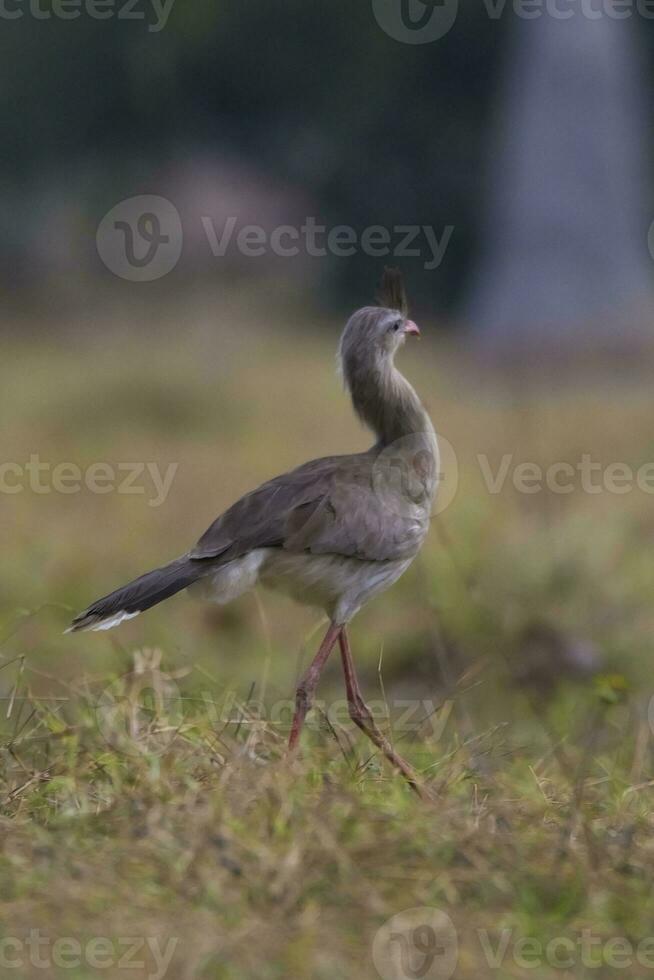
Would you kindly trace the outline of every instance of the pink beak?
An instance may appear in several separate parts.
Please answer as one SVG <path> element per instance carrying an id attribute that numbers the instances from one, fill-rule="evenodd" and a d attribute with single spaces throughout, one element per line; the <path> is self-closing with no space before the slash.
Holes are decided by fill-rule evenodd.
<path id="1" fill-rule="evenodd" d="M 415 322 L 411 320 L 406 320 L 404 330 L 405 334 L 410 334 L 415 336 L 420 337 L 420 330 Z"/>

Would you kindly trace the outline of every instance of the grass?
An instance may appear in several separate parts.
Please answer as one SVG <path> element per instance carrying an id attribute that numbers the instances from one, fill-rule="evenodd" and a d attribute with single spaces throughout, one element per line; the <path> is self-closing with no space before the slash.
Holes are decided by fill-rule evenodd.
<path id="1" fill-rule="evenodd" d="M 150 461 L 179 464 L 167 501 L 151 508 L 146 494 L 3 493 L 0 694 L 4 708 L 0 749 L 0 976 L 308 979 L 333 980 L 403 975 L 388 958 L 387 931 L 404 934 L 414 977 L 426 963 L 413 918 L 383 925 L 406 909 L 435 908 L 448 916 L 458 940 L 456 972 L 446 919 L 429 977 L 650 977 L 654 930 L 650 695 L 652 506 L 648 493 L 518 493 L 510 480 L 497 495 L 487 492 L 478 455 L 485 452 L 495 473 L 504 454 L 543 466 L 589 454 L 603 466 L 620 461 L 637 468 L 652 458 L 650 388 L 634 368 L 619 385 L 602 368 L 544 384 L 481 375 L 461 354 L 431 340 L 403 354 L 403 367 L 429 403 L 435 422 L 457 452 L 459 486 L 448 508 L 436 517 L 425 553 L 400 583 L 358 617 L 351 634 L 363 686 L 393 741 L 423 774 L 435 801 L 421 803 L 348 723 L 337 663 L 329 665 L 299 758 L 289 764 L 283 753 L 294 680 L 316 643 L 320 617 L 265 592 L 222 610 L 178 598 L 109 634 L 61 635 L 72 611 L 127 578 L 184 550 L 219 510 L 247 488 L 307 457 L 366 445 L 332 372 L 333 331 L 307 333 L 291 321 L 266 335 L 227 298 L 229 330 L 208 326 L 204 310 L 185 306 L 162 313 L 157 331 L 70 335 L 57 342 L 14 342 L 0 364 L 5 460 L 90 463 Z"/>

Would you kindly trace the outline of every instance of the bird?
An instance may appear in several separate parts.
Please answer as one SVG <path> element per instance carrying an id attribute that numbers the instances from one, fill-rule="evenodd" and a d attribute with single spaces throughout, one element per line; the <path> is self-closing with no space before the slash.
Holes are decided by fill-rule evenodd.
<path id="1" fill-rule="evenodd" d="M 433 424 L 414 388 L 393 363 L 406 338 L 421 336 L 418 326 L 410 319 L 403 277 L 397 268 L 385 268 L 376 304 L 360 308 L 349 317 L 340 339 L 337 360 L 356 415 L 374 434 L 374 445 L 362 452 L 318 458 L 272 479 L 237 500 L 213 522 L 190 551 L 97 600 L 75 617 L 66 632 L 109 630 L 185 589 L 224 605 L 261 583 L 325 612 L 330 622 L 316 655 L 298 682 L 287 750 L 294 754 L 323 668 L 336 644 L 340 651 L 350 717 L 418 793 L 423 796 L 420 777 L 379 728 L 361 693 L 346 629 L 361 607 L 394 584 L 413 562 L 424 543 L 429 527 L 438 481 L 438 444 Z"/>

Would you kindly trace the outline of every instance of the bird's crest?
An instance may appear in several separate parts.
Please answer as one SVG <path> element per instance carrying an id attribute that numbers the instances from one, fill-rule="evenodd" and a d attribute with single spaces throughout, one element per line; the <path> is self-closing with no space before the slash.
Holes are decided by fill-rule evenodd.
<path id="1" fill-rule="evenodd" d="M 408 303 L 402 273 L 398 268 L 385 267 L 381 282 L 378 298 L 379 304 L 384 307 L 400 311 L 405 317 L 408 313 Z"/>

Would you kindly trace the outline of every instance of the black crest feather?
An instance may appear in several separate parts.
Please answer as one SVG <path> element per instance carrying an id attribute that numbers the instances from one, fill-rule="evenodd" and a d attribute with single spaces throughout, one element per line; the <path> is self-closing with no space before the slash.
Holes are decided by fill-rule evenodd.
<path id="1" fill-rule="evenodd" d="M 384 307 L 400 311 L 405 317 L 408 313 L 408 303 L 403 279 L 401 271 L 397 268 L 393 267 L 385 267 L 381 282 L 378 298 L 378 302 Z"/>

